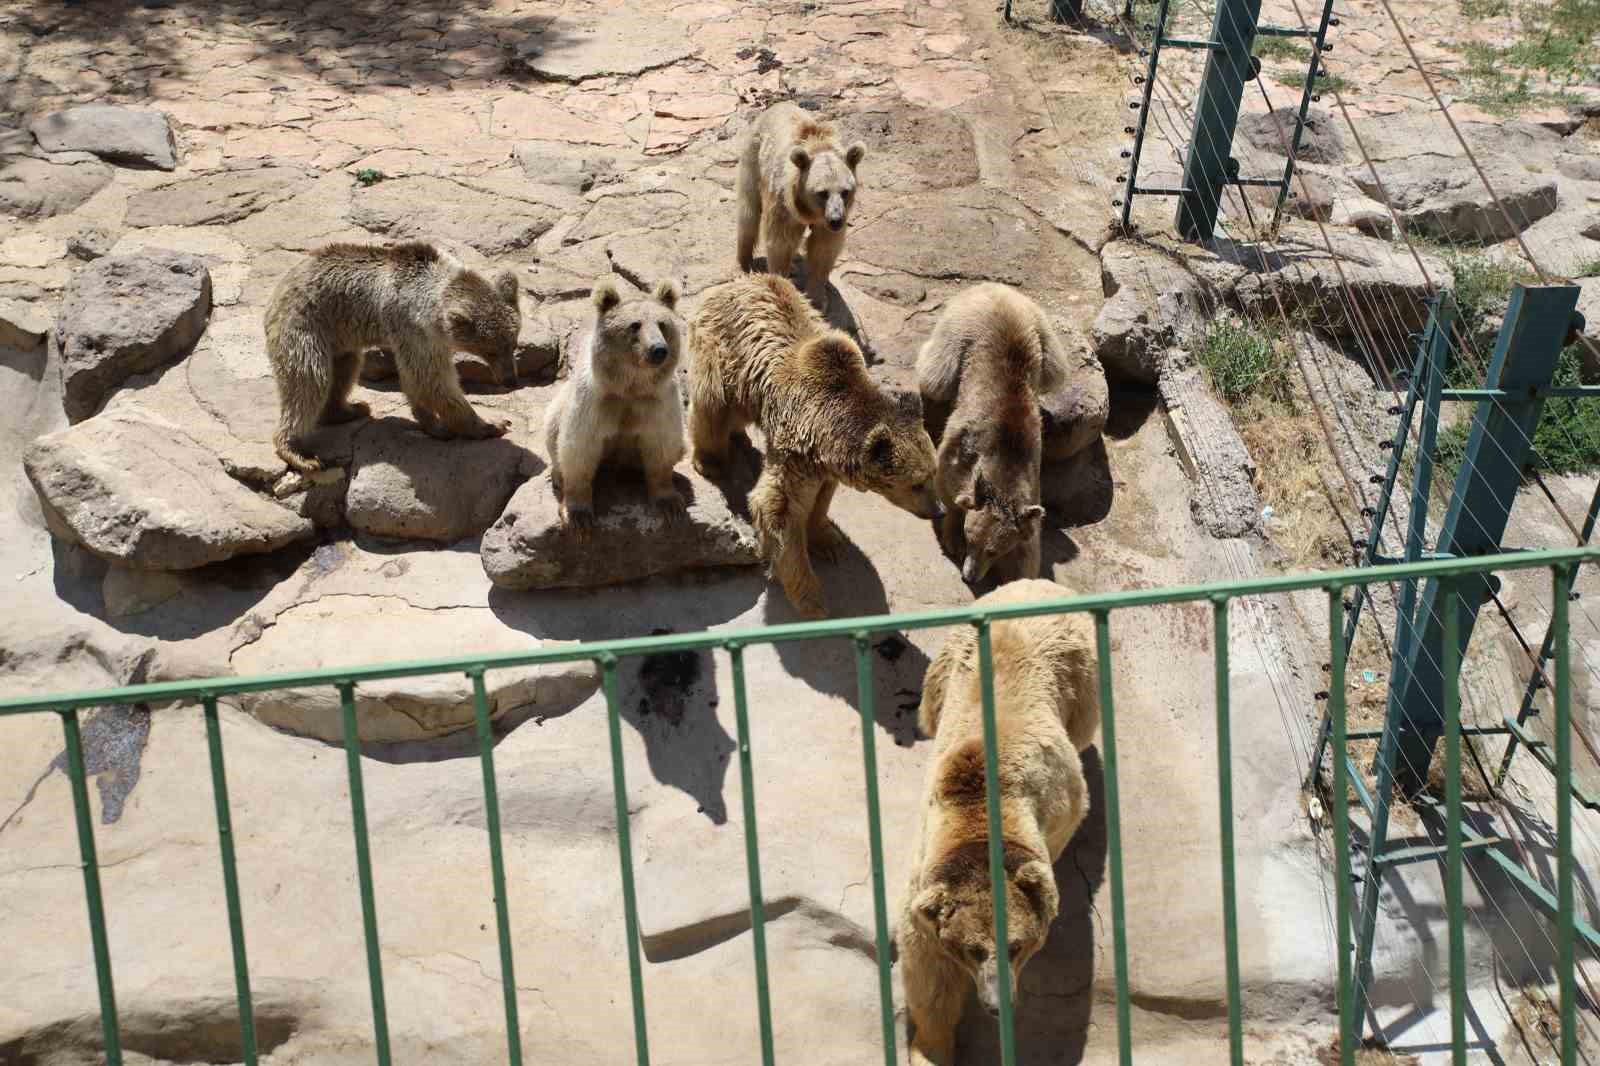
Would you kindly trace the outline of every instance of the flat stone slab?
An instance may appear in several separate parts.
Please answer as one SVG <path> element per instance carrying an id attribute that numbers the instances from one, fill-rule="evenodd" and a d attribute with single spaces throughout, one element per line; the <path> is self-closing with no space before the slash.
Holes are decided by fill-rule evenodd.
<path id="1" fill-rule="evenodd" d="M 177 164 L 177 149 L 168 117 L 164 112 L 90 103 L 45 116 L 34 122 L 30 128 L 41 148 L 48 152 L 85 151 L 116 164 L 174 170 Z"/>
<path id="2" fill-rule="evenodd" d="M 562 641 L 543 641 L 497 623 L 490 611 L 482 607 L 426 609 L 384 590 L 368 595 L 340 595 L 299 603 L 277 616 L 273 624 L 232 655 L 231 666 L 241 673 L 264 673 L 499 652 L 530 651 Z M 364 743 L 389 744 L 430 740 L 474 726 L 473 682 L 458 673 L 364 682 L 356 688 L 357 735 Z M 488 671 L 484 678 L 491 720 L 523 708 L 545 715 L 562 714 L 593 693 L 599 683 L 593 663 L 580 661 Z M 247 694 L 240 705 L 258 719 L 282 730 L 334 743 L 342 742 L 339 694 L 332 686 Z"/>
<path id="3" fill-rule="evenodd" d="M 72 212 L 110 182 L 112 175 L 110 167 L 88 155 L 75 154 L 57 158 L 41 158 L 25 155 L 0 156 L 0 214 L 9 214 L 23 219 L 48 218 Z"/>
<path id="4" fill-rule="evenodd" d="M 560 524 L 557 498 L 547 473 L 528 482 L 514 494 L 503 515 L 483 536 L 481 555 L 485 574 L 499 587 L 518 590 L 617 585 L 655 576 L 711 567 L 757 565 L 760 561 L 756 535 L 746 519 L 734 513 L 721 489 L 682 467 L 674 474 L 678 489 L 689 502 L 686 518 L 669 524 L 649 502 L 639 480 L 603 469 L 595 487 L 595 525 L 585 538 Z"/>
<path id="5" fill-rule="evenodd" d="M 309 188 L 311 183 L 304 173 L 292 168 L 264 167 L 255 169 L 203 175 L 137 193 L 130 198 L 125 221 L 131 227 L 216 225 L 237 221 Z"/>
<path id="6" fill-rule="evenodd" d="M 524 67 L 536 77 L 563 82 L 578 82 L 593 78 L 622 75 L 635 75 L 681 61 L 697 53 L 683 23 L 628 8 L 593 19 L 575 20 L 558 19 L 539 34 L 517 46 L 517 54 Z"/>
<path id="7" fill-rule="evenodd" d="M 355 190 L 349 221 L 370 232 L 394 238 L 459 241 L 490 257 L 527 247 L 551 228 L 560 217 L 559 212 L 548 206 L 475 189 L 447 179 L 428 176 L 416 176 L 388 180 L 370 188 Z"/>
<path id="8" fill-rule="evenodd" d="M 1479 160 L 1499 199 L 1498 204 L 1472 165 L 1464 160 L 1421 155 L 1409 160 L 1392 160 L 1385 165 L 1381 186 L 1359 167 L 1351 167 L 1350 175 L 1365 194 L 1393 206 L 1407 226 L 1417 233 L 1440 240 L 1487 244 L 1508 239 L 1555 211 L 1559 200 L 1555 178 L 1526 169 L 1519 160 L 1484 158 Z"/>
<path id="9" fill-rule="evenodd" d="M 97 556 L 128 567 L 151 570 L 185 570 L 245 554 L 269 552 L 312 534 L 312 523 L 229 477 L 216 455 L 169 425 L 110 417 L 92 419 L 33 441 L 24 453 L 24 468 L 41 502 L 53 536 L 83 546 Z"/>

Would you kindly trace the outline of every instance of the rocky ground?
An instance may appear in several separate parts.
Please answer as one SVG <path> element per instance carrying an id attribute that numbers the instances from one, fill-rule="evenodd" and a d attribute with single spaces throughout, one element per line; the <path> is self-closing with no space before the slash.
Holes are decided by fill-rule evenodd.
<path id="1" fill-rule="evenodd" d="M 1400 350 L 1440 263 L 1390 242 L 1393 212 L 1441 240 L 1511 247 L 1476 191 L 1411 150 L 1418 137 L 1456 158 L 1389 33 L 1351 32 L 1350 105 L 1386 180 L 1379 190 L 1331 119 L 1318 131 L 1298 218 L 1270 250 L 1235 238 L 1204 254 L 1160 238 L 1171 204 L 1139 205 L 1144 242 L 1107 240 L 1132 53 L 1111 24 L 1008 27 L 980 0 L 855 0 L 818 4 L 495 2 L 0 5 L 0 374 L 3 384 L 0 572 L 16 586 L 0 624 L 0 688 L 5 694 L 528 648 L 556 642 L 793 620 L 757 570 L 739 495 L 680 471 L 694 502 L 686 528 L 656 528 L 621 485 L 594 553 L 556 536 L 538 427 L 599 275 L 684 284 L 687 308 L 733 269 L 733 176 L 739 133 L 762 105 L 786 97 L 834 116 L 870 146 L 831 315 L 860 338 L 880 381 L 899 388 L 947 296 L 980 278 L 1018 285 L 1048 307 L 1081 360 L 1062 413 L 1079 446 L 1047 468 L 1046 568 L 1067 587 L 1088 592 L 1254 576 L 1276 558 L 1241 445 L 1182 359 L 1183 340 L 1218 307 L 1298 307 L 1331 345 L 1355 344 L 1350 317 L 1326 312 L 1333 285 L 1366 298 L 1379 335 Z M 436 238 L 473 263 L 516 266 L 526 294 L 517 388 L 494 390 L 482 363 L 459 361 L 474 404 L 514 424 L 505 440 L 438 443 L 418 433 L 382 359 L 362 388 L 376 418 L 325 434 L 347 475 L 287 494 L 268 441 L 277 411 L 259 323 L 271 286 L 307 250 L 328 240 Z M 685 655 L 623 663 L 621 697 L 653 1057 L 664 1063 L 751 1062 L 758 1040 L 727 657 Z M 855 669 L 848 647 L 805 643 L 747 652 L 778 1055 L 854 1064 L 880 1055 Z M 591 666 L 490 673 L 524 1049 L 529 1062 L 611 1063 L 633 1054 L 604 707 Z M 398 1059 L 474 1063 L 503 1057 L 500 975 L 466 678 L 365 685 L 357 691 L 391 1026 Z M 1221 951 L 1209 612 L 1195 605 L 1117 615 L 1114 635 L 1136 1047 L 1153 1061 L 1213 1062 L 1225 1012 Z M 370 1061 L 371 1029 L 334 692 L 258 694 L 222 711 L 262 1047 L 273 1064 Z M 125 1045 L 134 1060 L 236 1062 L 231 977 L 202 722 L 194 707 L 94 713 L 85 728 Z M 1241 924 L 1250 1062 L 1311 1062 L 1328 1037 L 1332 971 L 1326 839 L 1302 808 L 1320 658 L 1291 604 L 1239 605 L 1230 637 Z M 30 716 L 5 722 L 10 770 L 0 774 L 0 938 L 17 962 L 0 973 L 0 1061 L 87 1061 L 96 1038 L 94 981 L 57 722 Z M 1101 1062 L 1114 1052 L 1100 762 L 1087 755 L 1096 812 L 1057 867 L 1064 908 L 1047 952 L 1026 971 L 1018 1020 L 1023 1062 Z M 1519 126 L 1462 110 L 1541 257 L 1586 254 L 1600 181 L 1592 124 L 1537 112 Z M 836 616 L 954 605 L 972 598 L 927 526 L 876 498 L 842 492 L 833 513 L 851 543 L 821 574 Z M 928 631 L 875 644 L 878 753 L 891 908 L 911 854 L 925 754 L 911 732 L 921 677 L 941 638 Z M 1438 919 L 1413 918 L 1385 947 L 1386 996 L 1404 1004 L 1430 966 Z M 1245 167 L 1272 166 L 1281 89 L 1247 103 Z M 1173 179 L 1175 125 L 1154 133 L 1147 180 Z M 964 1062 L 992 1061 L 994 1026 L 969 1018 Z"/>

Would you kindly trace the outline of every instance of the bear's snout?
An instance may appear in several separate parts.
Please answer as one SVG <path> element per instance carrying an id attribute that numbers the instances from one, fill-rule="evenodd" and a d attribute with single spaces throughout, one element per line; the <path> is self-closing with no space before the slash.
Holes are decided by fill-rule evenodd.
<path id="1" fill-rule="evenodd" d="M 646 358 L 651 366 L 661 366 L 667 359 L 670 353 L 669 346 L 664 342 L 657 342 L 650 345 L 646 352 Z"/>

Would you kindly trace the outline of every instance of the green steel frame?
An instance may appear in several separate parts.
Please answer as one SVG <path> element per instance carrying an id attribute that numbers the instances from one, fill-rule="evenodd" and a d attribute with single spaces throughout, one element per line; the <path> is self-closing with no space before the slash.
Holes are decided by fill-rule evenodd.
<path id="1" fill-rule="evenodd" d="M 763 1066 L 774 1062 L 744 649 L 754 644 L 839 638 L 851 640 L 858 672 L 884 1063 L 895 1066 L 896 1046 L 875 747 L 872 633 L 973 625 L 978 634 L 990 841 L 990 870 L 996 888 L 1003 884 L 990 626 L 1000 620 L 1052 614 L 1088 613 L 1094 621 L 1098 654 L 1118 1054 L 1123 1066 L 1133 1063 L 1116 718 L 1111 663 L 1110 616 L 1116 611 L 1189 602 L 1210 603 L 1213 613 L 1223 929 L 1231 1063 L 1243 1063 L 1244 1043 L 1234 861 L 1230 733 L 1229 604 L 1239 598 L 1321 589 L 1327 596 L 1332 674 L 1329 714 L 1332 741 L 1341 752 L 1348 737 L 1345 690 L 1344 597 L 1347 590 L 1401 580 L 1443 582 L 1447 600 L 1493 571 L 1549 569 L 1557 591 L 1554 639 L 1557 774 L 1567 781 L 1571 776 L 1569 627 L 1566 594 L 1578 564 L 1600 561 L 1600 548 L 1580 548 L 1372 567 L 1199 586 L 1152 589 L 983 608 L 974 607 L 776 626 L 737 632 L 675 634 L 479 656 L 267 675 L 152 684 L 0 701 L 0 717 L 53 711 L 62 719 L 108 1063 L 121 1064 L 116 1001 L 78 715 L 83 709 L 116 704 L 172 705 L 199 701 L 205 715 L 240 1019 L 243 1062 L 257 1063 L 250 984 L 217 708 L 222 697 L 278 689 L 331 686 L 339 693 L 372 1003 L 375 1054 L 380 1066 L 391 1062 L 354 696 L 357 685 L 381 679 L 460 673 L 472 681 L 505 1003 L 508 1062 L 521 1062 L 521 1041 L 485 675 L 487 671 L 566 661 L 593 661 L 600 669 L 607 713 L 637 1062 L 647 1066 L 649 1057 L 617 683 L 618 663 L 624 658 L 671 651 L 723 649 L 731 658 Z M 1447 797 L 1451 1004 L 1459 1063 L 1464 1027 L 1462 852 L 1472 841 L 1461 825 L 1459 702 L 1452 668 L 1444 689 L 1452 784 Z M 1553 908 L 1560 945 L 1561 1063 L 1576 1062 L 1575 938 L 1594 933 L 1575 919 L 1570 789 L 1558 791 L 1558 876 Z M 1340 1062 L 1353 1064 L 1359 1017 L 1354 996 L 1349 804 L 1332 803 L 1335 843 Z M 995 907 L 1001 980 L 1001 1062 L 1016 1062 L 1004 905 Z M 1336 796 L 1358 783 L 1346 759 L 1334 760 Z M 1458 644 L 1445 640 L 1446 655 L 1456 659 Z"/>

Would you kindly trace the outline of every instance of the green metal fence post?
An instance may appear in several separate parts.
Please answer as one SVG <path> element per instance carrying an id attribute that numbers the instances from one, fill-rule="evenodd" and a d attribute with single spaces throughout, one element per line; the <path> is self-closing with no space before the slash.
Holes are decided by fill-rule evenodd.
<path id="1" fill-rule="evenodd" d="M 649 1066 L 648 1038 L 638 931 L 637 905 L 631 849 L 631 837 L 620 720 L 620 705 L 616 679 L 617 656 L 606 652 L 596 660 L 602 671 L 602 687 L 606 698 L 609 739 L 613 773 L 613 783 L 626 932 L 637 1062 L 639 1066 Z"/>
<path id="2" fill-rule="evenodd" d="M 1214 236 L 1224 184 L 1234 177 L 1231 149 L 1245 83 L 1253 76 L 1252 48 L 1262 0 L 1217 0 L 1207 59 L 1195 108 L 1175 224 L 1182 239 L 1205 241 Z"/>
<path id="3" fill-rule="evenodd" d="M 762 1066 L 772 1066 L 774 1058 L 765 931 L 764 903 L 761 877 L 754 791 L 753 759 L 748 726 L 747 693 L 741 642 L 729 640 L 726 646 L 730 655 L 734 698 L 748 876 Z"/>
<path id="4" fill-rule="evenodd" d="M 352 813 L 360 894 L 373 1014 L 377 1059 L 380 1066 L 390 1066 L 390 1052 L 380 948 L 376 917 L 374 891 L 354 695 L 354 683 L 347 680 L 338 682 L 344 743 L 347 757 L 347 774 Z"/>
<path id="5" fill-rule="evenodd" d="M 226 902 L 228 912 L 232 955 L 235 971 L 236 995 L 239 1010 L 243 1058 L 246 1066 L 257 1066 L 257 1045 L 232 828 L 217 704 L 214 695 L 201 697 L 207 736 Z"/>
<path id="6" fill-rule="evenodd" d="M 1108 610 L 1093 611 L 1095 623 L 1099 693 L 1102 721 L 1102 747 L 1107 829 L 1107 843 L 1110 879 L 1118 1051 L 1119 1066 L 1132 1066 L 1131 1013 L 1126 935 L 1123 859 L 1121 846 L 1119 766 L 1118 762 Z"/>
<path id="7" fill-rule="evenodd" d="M 1572 565 L 1553 567 L 1552 630 L 1555 634 L 1555 725 L 1557 836 L 1557 914 L 1560 1035 L 1560 1061 L 1563 1066 L 1574 1066 L 1577 1062 L 1577 1030 L 1575 972 L 1575 873 L 1573 847 L 1572 794 L 1571 652 L 1570 645 L 1569 601 L 1575 570 Z"/>
<path id="8" fill-rule="evenodd" d="M 1461 807 L 1461 732 L 1459 678 L 1462 652 L 1458 639 L 1461 609 L 1459 598 L 1460 587 L 1455 579 L 1445 579 L 1440 584 L 1443 618 L 1443 712 L 1446 746 L 1446 888 L 1449 939 L 1450 1009 L 1452 1060 L 1455 1066 L 1466 1066 L 1466 1002 Z M 1426 776 L 1425 765 L 1419 772 Z"/>
<path id="9" fill-rule="evenodd" d="M 1015 1066 L 1014 1008 L 1011 984 L 1007 905 L 1007 880 L 1004 865 L 1004 836 L 998 767 L 998 745 L 990 623 L 985 617 L 976 622 L 985 756 L 985 787 L 988 827 L 988 853 L 995 924 L 996 956 L 1000 1012 L 999 1027 L 1002 1066 Z"/>
<path id="10" fill-rule="evenodd" d="M 72 794 L 101 1011 L 101 1023 L 108 1066 L 121 1066 L 122 1056 L 104 910 L 89 799 L 86 786 L 86 774 L 80 729 L 76 709 L 60 711 L 63 728 L 70 786 Z"/>
<path id="11" fill-rule="evenodd" d="M 519 1018 L 504 864 L 502 835 L 496 776 L 493 758 L 494 739 L 491 725 L 483 668 L 471 668 L 466 672 L 473 686 L 475 720 L 485 800 L 485 822 L 489 840 L 492 891 L 494 896 L 504 1004 L 507 1027 L 508 1060 L 512 1066 L 520 1066 L 522 1058 Z"/>
<path id="12" fill-rule="evenodd" d="M 1355 997 L 1352 982 L 1351 908 L 1352 904 L 1351 859 L 1349 845 L 1349 761 L 1347 757 L 1346 646 L 1342 633 L 1344 609 L 1342 586 L 1328 589 L 1330 661 L 1329 713 L 1331 719 L 1334 750 L 1331 807 L 1334 840 L 1336 891 L 1337 1006 L 1339 1018 L 1339 1059 L 1341 1066 L 1354 1066 L 1356 1031 Z"/>
<path id="13" fill-rule="evenodd" d="M 870 630 L 858 630 L 851 635 L 857 669 L 858 701 L 861 724 L 868 819 L 869 851 L 872 879 L 883 1047 L 885 1066 L 897 1066 L 892 982 L 890 971 L 890 939 L 884 878 L 875 738 L 876 727 L 870 647 Z"/>
<path id="14" fill-rule="evenodd" d="M 1214 629 L 1215 702 L 1217 732 L 1220 842 L 1230 1054 L 1231 1066 L 1243 1066 L 1241 984 L 1238 944 L 1231 761 L 1230 671 L 1228 641 L 1228 597 L 1215 594 L 1212 598 Z"/>

